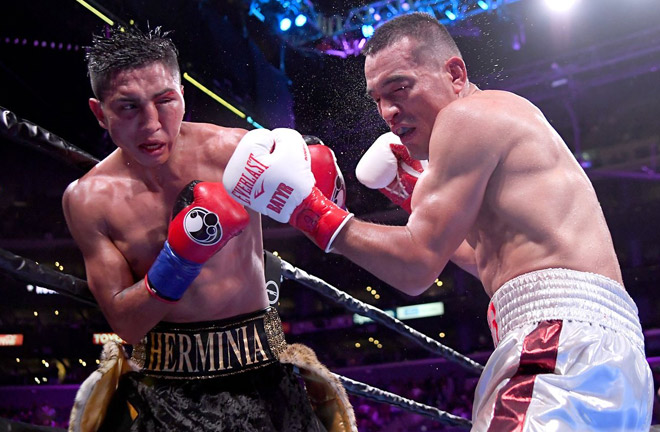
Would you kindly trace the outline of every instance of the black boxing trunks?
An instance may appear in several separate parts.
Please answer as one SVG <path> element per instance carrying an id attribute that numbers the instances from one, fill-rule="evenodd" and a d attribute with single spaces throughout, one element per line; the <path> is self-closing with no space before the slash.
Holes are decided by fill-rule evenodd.
<path id="1" fill-rule="evenodd" d="M 75 430 L 124 431 L 327 431 L 315 413 L 304 387 L 294 373 L 292 365 L 281 363 L 277 357 L 287 348 L 277 312 L 271 309 L 220 321 L 197 323 L 159 323 L 134 349 L 132 358 L 133 370 L 123 373 L 118 380 L 117 388 L 108 403 L 104 419 L 97 428 L 81 427 Z"/>

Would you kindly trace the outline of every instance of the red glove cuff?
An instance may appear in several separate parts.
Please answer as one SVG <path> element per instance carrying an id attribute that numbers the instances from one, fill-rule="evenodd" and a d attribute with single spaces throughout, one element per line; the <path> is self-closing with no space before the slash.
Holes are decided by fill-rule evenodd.
<path id="1" fill-rule="evenodd" d="M 326 252 L 330 251 L 333 242 L 336 236 L 341 230 L 346 222 L 354 215 L 342 209 L 324 195 L 317 187 L 313 187 L 311 192 L 293 212 L 289 221 L 291 225 L 305 233 L 311 240 Z"/>
<path id="2" fill-rule="evenodd" d="M 396 188 L 387 186 L 389 187 L 379 189 L 380 192 L 388 198 L 391 202 L 400 207 L 404 209 L 407 213 L 411 214 L 411 196 L 399 187 L 399 191 L 398 192 L 394 190 Z M 401 186 L 398 183 L 397 186 Z"/>

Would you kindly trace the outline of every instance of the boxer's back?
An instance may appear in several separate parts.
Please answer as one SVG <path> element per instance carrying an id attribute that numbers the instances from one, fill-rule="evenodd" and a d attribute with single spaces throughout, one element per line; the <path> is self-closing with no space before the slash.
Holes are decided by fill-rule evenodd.
<path id="1" fill-rule="evenodd" d="M 495 135 L 493 144 L 500 153 L 500 161 L 489 180 L 483 203 L 475 224 L 467 239 L 475 246 L 480 277 L 490 296 L 506 281 L 525 272 L 551 267 L 561 267 L 602 274 L 621 283 L 621 276 L 611 237 L 595 192 L 588 178 L 559 135 L 550 125 L 538 109 L 527 101 L 510 93 L 494 91 L 483 91 L 471 97 L 487 99 L 489 110 L 482 114 L 500 123 L 501 133 Z"/>

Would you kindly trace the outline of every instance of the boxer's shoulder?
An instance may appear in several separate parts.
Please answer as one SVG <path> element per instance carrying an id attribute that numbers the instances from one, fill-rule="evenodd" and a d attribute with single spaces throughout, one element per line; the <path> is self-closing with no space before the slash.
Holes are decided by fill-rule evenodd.
<path id="1" fill-rule="evenodd" d="M 238 143 L 247 132 L 247 130 L 239 128 L 224 127 L 207 123 L 182 122 L 180 136 L 185 146 L 189 148 L 194 148 L 197 153 L 203 152 L 204 156 L 209 160 L 214 161 L 222 166 L 224 166 L 236 147 Z"/>
<path id="2" fill-rule="evenodd" d="M 209 123 L 185 122 L 181 124 L 180 135 L 184 140 L 188 140 L 195 141 L 199 144 L 207 143 L 210 144 L 222 144 L 235 146 L 245 134 L 247 130 L 240 128 L 225 127 Z"/>

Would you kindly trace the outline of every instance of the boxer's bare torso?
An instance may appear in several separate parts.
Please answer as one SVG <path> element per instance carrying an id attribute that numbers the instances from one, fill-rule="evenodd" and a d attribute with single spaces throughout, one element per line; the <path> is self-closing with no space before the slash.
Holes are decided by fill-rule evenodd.
<path id="1" fill-rule="evenodd" d="M 450 260 L 479 277 L 490 296 L 507 280 L 527 272 L 552 267 L 560 267 L 601 274 L 621 283 L 621 276 L 611 237 L 593 187 L 561 138 L 536 107 L 521 97 L 502 91 L 482 91 L 468 81 L 464 61 L 456 55 L 448 58 L 418 54 L 418 42 L 407 36 L 365 59 L 366 92 L 375 100 L 381 116 L 415 158 L 430 160 L 412 194 L 412 213 L 405 227 L 387 227 L 351 220 L 337 238 L 336 250 L 397 288 L 414 295 L 425 291 Z"/>
<path id="2" fill-rule="evenodd" d="M 121 103 L 115 107 L 112 98 L 104 103 L 102 126 L 108 130 L 119 148 L 97 165 L 91 171 L 68 187 L 63 198 L 63 206 L 69 229 L 83 253 L 89 285 L 113 329 L 129 342 L 136 342 L 159 321 L 190 322 L 220 319 L 265 308 L 267 304 L 264 282 L 260 215 L 250 211 L 250 221 L 245 230 L 205 263 L 200 274 L 177 303 L 168 304 L 153 298 L 145 288 L 143 279 L 165 242 L 171 213 L 177 195 L 192 180 L 221 182 L 224 168 L 236 145 L 246 131 L 205 124 L 182 122 L 183 100 L 176 83 L 157 64 L 121 75 L 114 94 Z M 138 111 L 138 114 L 125 114 L 125 100 L 129 100 L 127 112 Z"/>

